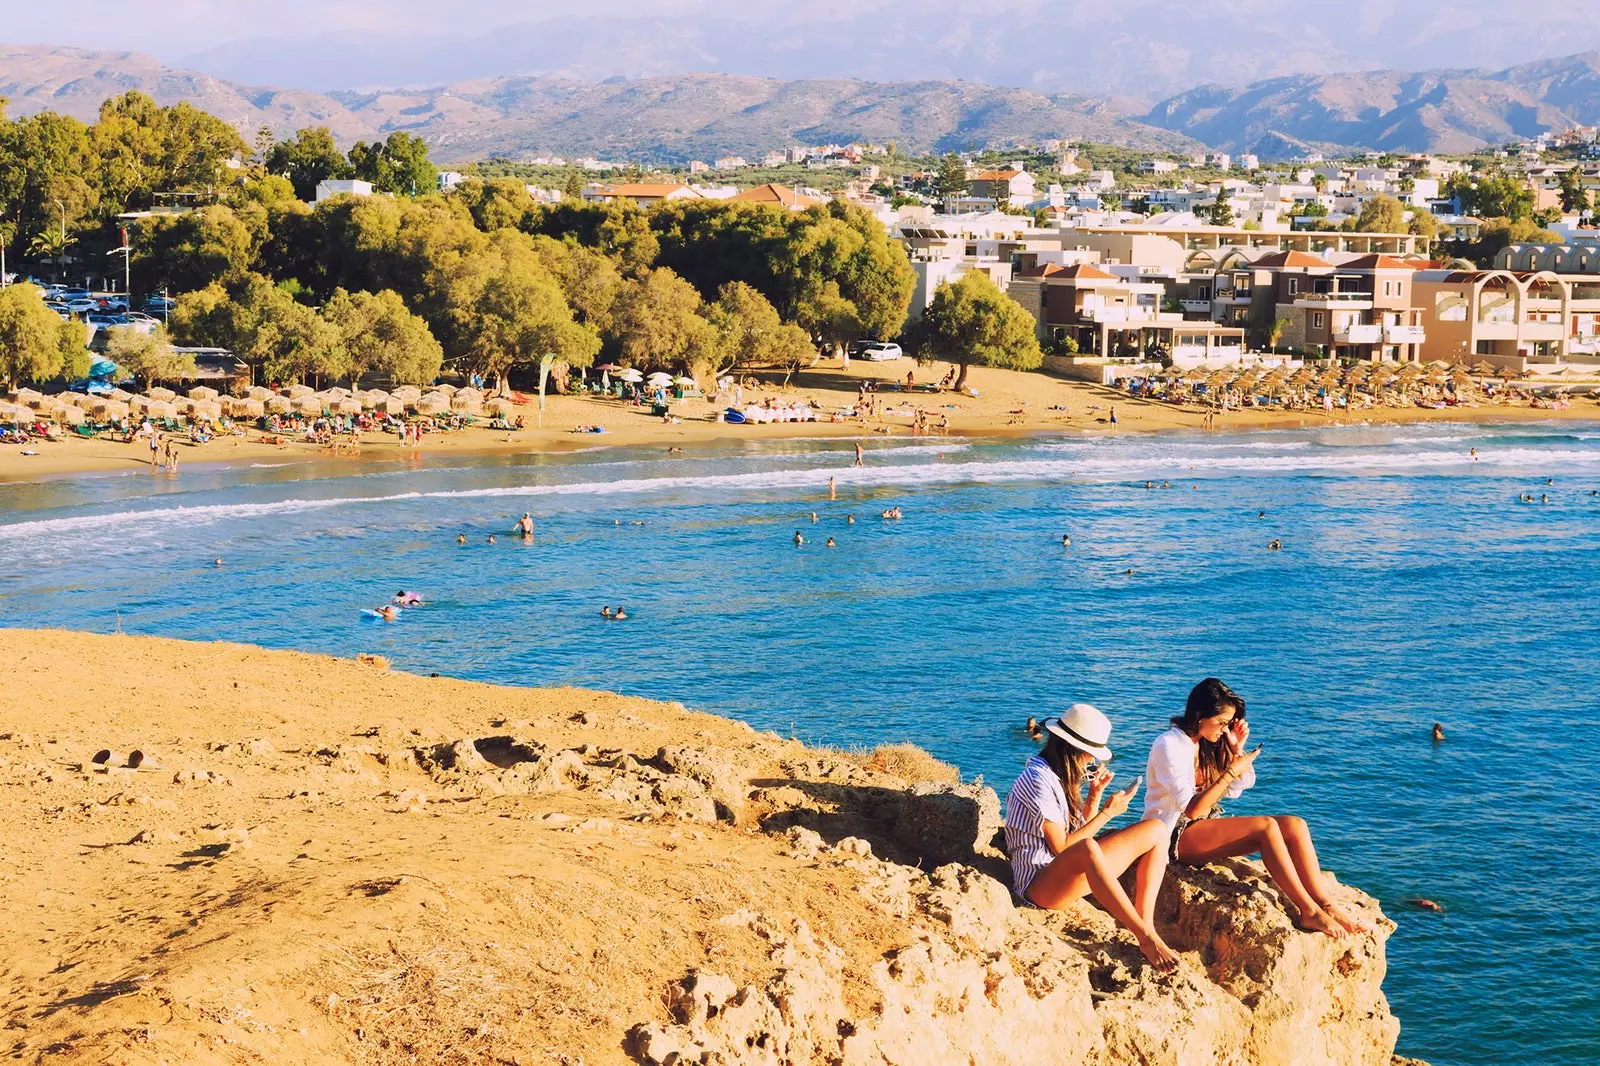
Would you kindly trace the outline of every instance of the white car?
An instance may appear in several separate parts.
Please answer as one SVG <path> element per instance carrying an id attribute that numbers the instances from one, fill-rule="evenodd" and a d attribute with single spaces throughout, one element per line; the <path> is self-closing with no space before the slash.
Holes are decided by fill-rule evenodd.
<path id="1" fill-rule="evenodd" d="M 86 298 L 80 298 L 71 300 L 65 304 L 67 310 L 74 313 L 85 313 L 99 310 L 100 306 L 98 301 Z"/>
<path id="2" fill-rule="evenodd" d="M 871 361 L 888 361 L 897 360 L 903 357 L 903 351 L 898 344 L 890 342 L 872 342 L 863 346 L 859 352 L 857 357 Z"/>

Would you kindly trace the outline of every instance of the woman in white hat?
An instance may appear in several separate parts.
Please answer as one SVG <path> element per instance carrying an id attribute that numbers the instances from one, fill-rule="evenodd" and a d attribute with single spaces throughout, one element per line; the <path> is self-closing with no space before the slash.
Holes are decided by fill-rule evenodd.
<path id="1" fill-rule="evenodd" d="M 1114 818 L 1126 811 L 1141 781 L 1106 795 L 1113 773 L 1094 764 L 1109 760 L 1110 721 L 1092 705 L 1078 702 L 1060 717 L 1044 720 L 1045 741 L 1040 754 L 1031 757 L 1007 796 L 1005 832 L 1016 894 L 1027 904 L 1043 909 L 1062 909 L 1088 892 L 1135 937 L 1143 954 L 1160 973 L 1173 971 L 1178 958 L 1156 933 L 1153 919 L 1156 897 L 1167 862 L 1167 829 L 1160 821 L 1144 821 L 1097 838 L 1097 834 Z M 1137 862 L 1135 901 L 1129 899 L 1117 879 Z"/>

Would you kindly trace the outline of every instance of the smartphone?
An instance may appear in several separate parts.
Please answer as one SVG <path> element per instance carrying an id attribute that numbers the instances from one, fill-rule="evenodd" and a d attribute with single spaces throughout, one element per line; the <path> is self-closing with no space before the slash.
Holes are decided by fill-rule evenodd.
<path id="1" fill-rule="evenodd" d="M 1248 753 L 1252 755 L 1259 755 L 1265 746 L 1264 741 L 1258 745 L 1257 748 Z"/>
<path id="2" fill-rule="evenodd" d="M 1142 774 L 1137 777 L 1125 791 L 1130 795 L 1135 793 L 1142 785 L 1144 779 Z"/>

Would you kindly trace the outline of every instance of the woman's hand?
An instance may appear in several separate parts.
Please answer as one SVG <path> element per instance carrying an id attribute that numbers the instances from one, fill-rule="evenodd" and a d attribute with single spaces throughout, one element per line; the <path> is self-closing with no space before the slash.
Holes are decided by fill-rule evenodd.
<path id="1" fill-rule="evenodd" d="M 1099 798 L 1106 790 L 1116 775 L 1108 768 L 1102 766 L 1093 773 L 1089 780 L 1089 794 L 1091 798 Z"/>
<path id="2" fill-rule="evenodd" d="M 1132 789 L 1112 792 L 1107 799 L 1103 810 L 1110 818 L 1114 818 L 1125 812 L 1129 807 L 1132 797 Z"/>
<path id="3" fill-rule="evenodd" d="M 1259 747 L 1251 751 L 1242 751 L 1235 754 L 1231 760 L 1226 772 L 1233 777 L 1241 777 L 1249 770 L 1260 751 Z"/>
<path id="4" fill-rule="evenodd" d="M 1237 758 L 1243 751 L 1250 731 L 1248 722 L 1242 719 L 1234 721 L 1225 732 L 1224 737 L 1233 755 Z"/>

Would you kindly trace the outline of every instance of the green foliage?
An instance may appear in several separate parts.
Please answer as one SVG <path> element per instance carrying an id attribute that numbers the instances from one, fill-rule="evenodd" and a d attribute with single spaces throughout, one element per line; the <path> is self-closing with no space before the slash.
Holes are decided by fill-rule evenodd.
<path id="1" fill-rule="evenodd" d="M 925 313 L 919 337 L 919 349 L 924 356 L 937 356 L 961 365 L 960 381 L 964 382 L 968 364 L 1024 370 L 1036 369 L 1042 363 L 1042 352 L 1036 336 L 1034 319 L 1021 305 L 999 290 L 986 274 L 973 270 L 954 283 L 940 283 Z"/>
<path id="2" fill-rule="evenodd" d="M 351 148 L 347 158 L 352 176 L 372 183 L 376 191 L 402 195 L 422 195 L 436 191 L 438 181 L 438 168 L 429 160 L 429 149 L 422 139 L 402 131 L 394 131 L 382 142 L 369 145 L 359 141 Z"/>
<path id="3" fill-rule="evenodd" d="M 135 264 L 147 288 L 183 292 L 204 287 L 214 281 L 232 283 L 255 267 L 257 254 L 267 235 L 267 212 L 260 204 L 244 203 L 238 211 L 221 204 L 212 204 L 186 214 L 153 218 L 135 232 Z"/>
<path id="4" fill-rule="evenodd" d="M 943 157 L 939 164 L 935 187 L 936 194 L 942 198 L 957 197 L 965 194 L 969 187 L 964 164 L 958 154 L 952 152 Z"/>
<path id="5" fill-rule="evenodd" d="M 293 139 L 279 142 L 268 152 L 264 165 L 267 172 L 288 178 L 300 199 L 308 201 L 314 199 L 316 187 L 323 180 L 349 178 L 350 168 L 345 156 L 337 148 L 330 130 L 326 127 L 300 129 Z"/>
<path id="6" fill-rule="evenodd" d="M 723 285 L 707 316 L 716 332 L 716 355 L 711 368 L 717 375 L 737 366 L 784 366 L 796 371 L 803 362 L 815 357 L 816 349 L 803 329 L 791 323 L 784 323 L 771 303 L 756 289 L 740 280 Z"/>
<path id="7" fill-rule="evenodd" d="M 299 380 L 309 375 L 337 376 L 347 366 L 338 331 L 312 309 L 295 300 L 291 294 L 259 274 L 248 274 L 229 288 L 217 283 L 179 297 L 169 325 L 175 338 L 186 345 L 225 347 L 267 379 Z"/>
<path id="8" fill-rule="evenodd" d="M 1355 219 L 1355 230 L 1359 232 L 1380 233 L 1403 233 L 1407 231 L 1404 206 L 1394 197 L 1380 194 L 1366 202 Z"/>
<path id="9" fill-rule="evenodd" d="M 96 180 L 101 199 L 131 210 L 151 206 L 158 192 L 209 191 L 225 180 L 228 159 L 245 153 L 248 147 L 233 126 L 184 102 L 164 108 L 142 93 L 133 91 L 102 103 L 96 124 L 89 130 L 89 154 L 97 167 Z"/>
<path id="10" fill-rule="evenodd" d="M 1589 194 L 1583 183 L 1580 169 L 1575 166 L 1563 174 L 1561 185 L 1561 207 L 1566 212 L 1580 214 L 1590 209 L 1590 199 Z"/>
<path id="11" fill-rule="evenodd" d="M 1207 221 L 1214 226 L 1233 226 L 1235 219 L 1230 200 L 1226 194 L 1220 194 L 1207 212 Z"/>
<path id="12" fill-rule="evenodd" d="M 717 339 L 716 329 L 700 314 L 703 302 L 696 288 L 667 268 L 660 268 L 626 284 L 618 294 L 614 315 L 615 327 L 623 357 L 640 366 L 670 367 L 688 371 L 697 364 L 711 364 Z"/>
<path id="13" fill-rule="evenodd" d="M 467 207 L 475 225 L 486 232 L 522 228 L 525 217 L 536 207 L 525 184 L 513 178 L 498 178 L 490 179 L 468 178 L 459 183 L 451 192 L 451 196 Z"/>
<path id="14" fill-rule="evenodd" d="M 1478 240 L 1470 246 L 1468 257 L 1485 266 L 1489 265 L 1501 249 L 1513 243 L 1560 243 L 1562 239 L 1557 233 L 1541 229 L 1532 219 L 1519 219 L 1497 218 L 1484 221 L 1480 229 Z"/>
<path id="15" fill-rule="evenodd" d="M 129 326 L 117 326 L 108 331 L 106 357 L 147 385 L 181 380 L 195 372 L 195 361 L 191 355 L 177 352 L 171 343 L 163 326 L 151 331 L 142 331 Z"/>
<path id="16" fill-rule="evenodd" d="M 86 373 L 90 361 L 85 347 L 87 328 L 80 322 L 63 320 L 43 303 L 43 293 L 35 286 L 24 282 L 0 289 L 0 379 L 9 383 L 49 381 L 59 377 L 77 378 Z"/>
<path id="17" fill-rule="evenodd" d="M 1505 174 L 1494 174 L 1471 180 L 1459 175 L 1446 186 L 1448 191 L 1459 198 L 1465 213 L 1485 218 L 1505 218 L 1515 221 L 1531 218 L 1536 200 L 1535 192 L 1524 181 Z"/>
<path id="18" fill-rule="evenodd" d="M 443 360 L 443 351 L 424 320 L 407 309 L 399 294 L 391 290 L 349 293 L 339 288 L 321 310 L 322 315 L 337 331 L 345 357 L 345 374 L 353 384 L 368 374 L 380 374 L 394 384 L 425 384 L 437 379 Z"/>

